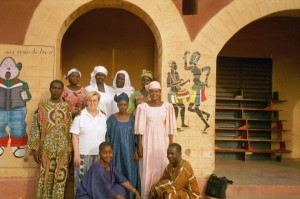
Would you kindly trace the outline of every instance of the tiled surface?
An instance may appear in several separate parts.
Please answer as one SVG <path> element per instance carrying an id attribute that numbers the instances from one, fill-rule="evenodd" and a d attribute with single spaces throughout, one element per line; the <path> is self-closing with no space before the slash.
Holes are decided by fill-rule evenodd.
<path id="1" fill-rule="evenodd" d="M 267 161 L 259 160 L 246 160 L 246 161 L 226 159 L 216 159 L 215 168 L 215 174 L 219 176 L 225 176 L 229 179 L 233 180 L 235 185 L 300 185 L 300 159 L 282 159 L 282 162 L 279 162 L 271 160 Z"/>
<path id="2" fill-rule="evenodd" d="M 227 199 L 300 199 L 300 159 L 283 159 L 281 163 L 274 161 L 257 161 L 249 160 L 245 161 L 225 159 L 216 159 L 215 172 L 213 172 L 219 176 L 225 176 L 234 181 L 234 185 L 228 185 L 227 194 Z M 32 198 L 36 184 L 36 179 L 32 178 L 30 179 L 16 181 L 16 179 L 12 180 L 4 179 L 0 180 L 0 182 L 6 184 L 0 190 L 7 193 L 5 199 L 16 198 L 16 194 L 14 190 L 17 185 L 19 190 L 22 190 L 22 197 L 17 197 L 18 198 Z M 73 178 L 69 177 L 66 189 L 66 195 L 65 199 L 74 199 L 73 186 Z M 203 183 L 200 179 L 200 188 L 204 190 L 206 183 L 205 179 L 203 179 Z M 203 199 L 209 199 L 211 198 L 203 196 Z M 0 193 L 0 199 L 3 199 L 2 195 Z"/>
<path id="3" fill-rule="evenodd" d="M 282 162 L 271 161 L 258 161 L 250 160 L 242 161 L 238 160 L 222 159 L 216 159 L 216 168 L 214 173 L 219 176 L 225 176 L 230 179 L 234 181 L 234 185 L 229 185 L 226 193 L 228 199 L 296 199 L 300 198 L 300 159 L 283 159 Z"/>
<path id="4" fill-rule="evenodd" d="M 283 159 L 282 162 L 270 161 L 261 161 L 245 160 L 247 161 L 224 159 L 216 159 L 215 171 L 214 173 L 219 176 L 225 176 L 234 181 L 234 185 L 228 185 L 227 194 L 227 199 L 300 199 L 300 159 Z M 66 199 L 73 198 L 73 180 L 69 178 L 69 186 L 67 186 Z M 205 196 L 202 199 L 213 199 Z"/>

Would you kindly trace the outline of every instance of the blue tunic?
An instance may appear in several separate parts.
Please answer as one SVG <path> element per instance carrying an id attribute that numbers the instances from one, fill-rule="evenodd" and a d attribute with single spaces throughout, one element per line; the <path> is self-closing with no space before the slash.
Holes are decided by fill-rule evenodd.
<path id="1" fill-rule="evenodd" d="M 88 171 L 84 176 L 78 187 L 76 194 L 76 199 L 114 199 L 118 195 L 122 195 L 126 198 L 126 192 L 124 188 L 121 184 L 128 181 L 123 175 L 119 173 L 117 169 L 110 163 L 110 171 L 105 170 L 105 167 L 99 162 L 97 162 L 92 165 Z"/>
<path id="2" fill-rule="evenodd" d="M 121 174 L 123 174 L 136 189 L 140 192 L 140 179 L 138 167 L 138 161 L 134 161 L 134 154 L 136 147 L 137 140 L 134 131 L 134 118 L 135 117 L 131 116 L 128 122 L 121 122 L 116 119 L 115 115 L 111 115 L 107 121 L 107 126 L 106 141 L 112 142 L 114 151 L 112 163 L 113 163 Z M 134 198 L 133 193 L 128 193 L 128 198 Z"/>

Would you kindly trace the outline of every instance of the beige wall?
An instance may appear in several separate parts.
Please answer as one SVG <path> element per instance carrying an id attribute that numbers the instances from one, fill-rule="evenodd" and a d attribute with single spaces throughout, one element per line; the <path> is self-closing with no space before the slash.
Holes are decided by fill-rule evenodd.
<path id="1" fill-rule="evenodd" d="M 242 29 L 227 42 L 219 54 L 219 56 L 245 57 L 258 58 L 271 58 L 273 61 L 273 91 L 278 91 L 281 100 L 287 100 L 288 102 L 279 104 L 275 104 L 275 107 L 284 111 L 279 112 L 280 119 L 287 120 L 284 124 L 284 128 L 292 131 L 284 132 L 284 139 L 287 140 L 287 149 L 292 150 L 292 153 L 283 155 L 284 157 L 291 158 L 300 158 L 300 117 L 299 113 L 300 109 L 299 105 L 300 101 L 300 59 L 299 55 L 300 49 L 300 28 L 300 18 L 292 17 L 270 17 L 254 22 Z"/>
<path id="2" fill-rule="evenodd" d="M 88 76 L 91 66 L 85 66 L 88 62 L 97 64 L 102 61 L 93 57 L 88 60 L 90 53 L 85 51 L 72 54 L 70 50 L 65 54 L 62 44 L 64 34 L 68 31 L 69 27 L 78 17 L 96 8 L 119 8 L 130 12 L 142 19 L 151 31 L 155 41 L 151 41 L 151 35 L 140 38 L 147 46 L 140 55 L 143 59 L 142 63 L 153 63 L 155 72 L 163 87 L 163 96 L 165 101 L 168 90 L 166 83 L 166 78 L 169 71 L 168 62 L 173 59 L 180 65 L 179 71 L 183 79 L 193 78 L 191 72 L 183 70 L 183 53 L 187 50 L 192 52 L 199 51 L 202 55 L 199 63 L 199 67 L 210 65 L 212 70 L 209 79 L 209 87 L 206 92 L 207 101 L 200 106 L 211 114 L 208 134 L 202 134 L 199 130 L 203 128 L 203 124 L 194 113 L 188 112 L 186 116 L 191 127 L 183 132 L 179 132 L 174 141 L 182 144 L 184 152 L 184 158 L 190 160 L 202 189 L 205 185 L 208 175 L 212 173 L 215 167 L 214 144 L 214 124 L 216 59 L 222 48 L 227 49 L 225 45 L 231 38 L 235 38 L 235 34 L 250 23 L 267 15 L 284 10 L 300 9 L 300 1 L 288 0 L 277 1 L 273 0 L 251 1 L 239 0 L 233 1 L 213 16 L 203 27 L 195 38 L 191 39 L 185 23 L 182 19 L 181 13 L 171 0 L 158 1 L 140 0 L 121 1 L 115 0 L 92 1 L 88 0 L 74 1 L 63 1 L 58 2 L 46 0 L 40 2 L 34 12 L 27 30 L 23 45 L 38 45 L 54 47 L 53 68 L 46 78 L 47 80 L 55 78 L 61 79 L 67 68 L 79 63 L 73 57 L 81 57 L 83 61 L 81 67 L 88 67 L 84 75 Z M 282 98 L 287 99 L 288 115 L 292 111 L 292 116 L 282 114 L 283 119 L 287 119 L 289 127 L 294 131 L 290 134 L 294 141 L 290 143 L 294 151 L 292 157 L 299 157 L 299 151 L 293 147 L 299 148 L 296 143 L 299 143 L 299 100 L 299 80 L 295 74 L 299 73 L 299 60 L 294 60 L 299 49 L 290 48 L 291 54 L 283 48 L 276 48 L 273 54 L 274 59 L 274 81 L 279 80 L 272 86 L 279 91 Z M 249 38 L 261 37 L 259 41 L 271 44 L 278 39 L 282 40 L 280 45 L 290 44 L 283 38 L 273 38 L 271 33 L 258 35 L 255 30 L 253 34 L 243 38 L 240 42 L 246 44 L 229 48 L 235 53 L 227 55 L 237 55 L 245 45 L 254 43 Z M 27 172 L 26 169 L 20 170 L 10 167 L 11 172 L 17 171 L 18 176 L 6 175 L 8 179 L 0 179 L 4 183 L 26 176 L 35 177 L 32 173 Z M 42 85 L 36 85 L 32 90 L 35 95 L 32 100 L 38 100 L 43 97 L 39 90 L 44 89 L 45 82 L 41 81 Z M 260 51 L 256 51 L 248 49 L 249 56 L 271 57 L 270 51 Z M 108 46 L 107 51 L 100 51 L 107 53 L 107 57 L 111 56 L 112 46 Z M 287 80 L 293 79 L 293 86 L 286 84 Z M 28 161 L 32 161 L 32 157 L 28 155 L 23 159 Z M 111 63 L 111 58 L 104 59 L 106 65 Z M 117 60 L 119 64 L 133 64 L 128 62 Z M 44 74 L 44 71 L 37 70 L 34 75 Z M 24 80 L 30 79 L 31 75 L 23 75 Z M 7 168 L 1 168 L 0 173 L 6 173 Z M 6 192 L 5 187 L 0 187 L 0 192 Z M 134 47 L 129 51 L 136 54 Z M 23 197 L 24 193 L 19 192 L 18 196 Z M 26 184 L 32 189 L 35 185 Z M 145 31 L 147 27 L 136 30 Z M 71 37 L 75 38 L 82 35 L 74 35 Z M 27 118 L 28 125 L 32 118 Z M 128 57 L 129 53 L 120 56 Z M 192 84 L 188 84 L 187 88 L 191 88 Z M 283 68 L 288 66 L 288 72 Z M 154 52 L 147 51 L 152 48 Z M 156 42 L 157 48 L 153 47 Z M 3 161 L 10 161 L 9 158 Z M 267 41 L 269 37 L 273 39 Z M 152 54 L 146 56 L 148 52 Z M 82 83 L 86 84 L 87 80 Z M 10 193 L 14 193 L 12 189 Z"/>

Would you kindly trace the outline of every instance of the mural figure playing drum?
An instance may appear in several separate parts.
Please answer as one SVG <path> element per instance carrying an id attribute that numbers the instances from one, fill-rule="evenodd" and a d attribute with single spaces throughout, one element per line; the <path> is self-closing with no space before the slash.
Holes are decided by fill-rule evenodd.
<path id="1" fill-rule="evenodd" d="M 177 65 L 175 61 L 171 61 L 170 60 L 169 65 L 172 71 L 168 73 L 167 82 L 167 87 L 170 87 L 170 90 L 168 94 L 168 99 L 169 103 L 172 103 L 175 111 L 176 119 L 178 118 L 179 109 L 180 109 L 181 123 L 181 127 L 187 127 L 189 126 L 185 124 L 185 111 L 186 107 L 185 107 L 184 103 L 187 103 L 189 101 L 190 95 L 187 89 L 182 89 L 182 85 L 183 87 L 187 82 L 191 82 L 190 81 L 189 79 L 185 81 L 184 80 L 180 78 L 179 74 L 177 71 Z"/>

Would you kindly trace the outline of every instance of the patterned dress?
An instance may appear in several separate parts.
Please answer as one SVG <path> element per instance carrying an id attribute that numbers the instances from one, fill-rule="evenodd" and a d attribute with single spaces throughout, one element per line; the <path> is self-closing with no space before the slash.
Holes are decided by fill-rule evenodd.
<path id="1" fill-rule="evenodd" d="M 168 163 L 167 154 L 167 150 L 169 143 L 169 135 L 173 135 L 177 133 L 177 128 L 175 114 L 174 109 L 172 104 L 165 102 L 159 107 L 150 107 L 147 103 L 143 103 L 138 106 L 135 119 L 135 134 L 142 135 L 143 157 L 139 162 L 141 181 L 141 198 L 148 198 L 150 191 L 152 185 L 159 180 L 162 175 L 164 170 Z"/>
<path id="2" fill-rule="evenodd" d="M 83 87 L 77 91 L 73 91 L 68 88 L 69 87 L 64 87 L 64 89 L 62 95 L 61 95 L 63 100 L 68 103 L 71 109 L 72 113 L 76 112 L 85 108 L 86 104 L 86 95 L 87 93 L 84 87 Z"/>
<path id="3" fill-rule="evenodd" d="M 128 97 L 130 97 L 129 104 L 127 112 L 132 114 L 135 115 L 135 112 L 138 105 L 144 102 L 146 102 L 150 100 L 150 96 L 148 95 L 146 98 L 140 91 L 136 91 L 130 96 Z"/>
<path id="4" fill-rule="evenodd" d="M 72 144 L 71 135 L 69 131 L 71 120 L 71 112 L 68 104 L 62 101 L 58 103 L 53 103 L 48 99 L 42 101 L 39 103 L 37 112 L 34 114 L 28 145 L 30 149 L 38 151 L 41 153 L 41 164 L 37 190 L 35 198 L 48 199 L 63 199 L 64 197 L 65 185 L 67 177 L 67 167 L 70 160 L 70 155 L 72 148 Z"/>
<path id="5" fill-rule="evenodd" d="M 174 199 L 181 198 L 200 199 L 200 193 L 198 184 L 191 165 L 187 161 L 182 159 L 175 169 L 172 164 L 168 164 L 162 176 L 158 182 L 152 187 L 154 187 L 151 191 L 151 198 L 156 199 L 165 198 Z"/>

